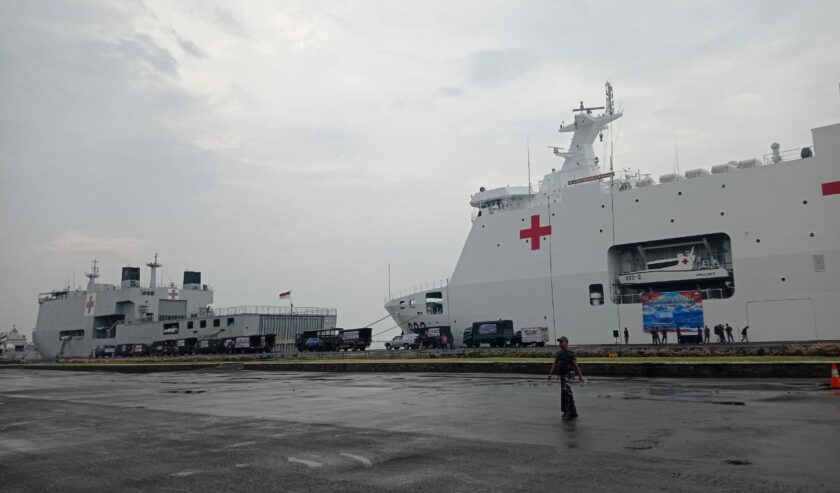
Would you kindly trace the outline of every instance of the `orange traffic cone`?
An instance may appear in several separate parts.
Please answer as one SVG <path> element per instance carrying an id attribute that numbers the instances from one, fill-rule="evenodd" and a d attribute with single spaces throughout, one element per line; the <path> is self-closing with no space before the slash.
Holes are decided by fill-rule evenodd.
<path id="1" fill-rule="evenodd" d="M 831 381 L 830 385 L 832 389 L 840 389 L 840 374 L 838 374 L 838 369 L 836 364 L 832 364 L 831 371 Z"/>

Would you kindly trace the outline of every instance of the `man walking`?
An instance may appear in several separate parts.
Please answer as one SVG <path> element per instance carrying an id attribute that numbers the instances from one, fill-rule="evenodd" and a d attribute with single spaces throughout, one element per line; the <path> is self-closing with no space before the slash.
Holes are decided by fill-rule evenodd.
<path id="1" fill-rule="evenodd" d="M 564 336 L 559 339 L 560 348 L 555 354 L 555 358 L 548 377 L 549 383 L 556 371 L 559 376 L 561 385 L 561 403 L 562 419 L 565 420 L 573 419 L 578 417 L 571 386 L 575 372 L 581 383 L 585 383 L 585 379 L 577 362 L 575 352 L 568 349 L 568 338 Z"/>
<path id="2" fill-rule="evenodd" d="M 741 331 L 741 338 L 740 342 L 749 342 L 748 337 L 748 331 L 749 327 L 747 324 Z"/>

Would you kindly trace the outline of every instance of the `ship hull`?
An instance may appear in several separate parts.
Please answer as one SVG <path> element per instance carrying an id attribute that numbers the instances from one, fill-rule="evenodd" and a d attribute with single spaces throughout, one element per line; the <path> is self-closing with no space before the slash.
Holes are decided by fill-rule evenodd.
<path id="1" fill-rule="evenodd" d="M 732 280 L 719 284 L 720 295 L 704 296 L 702 309 L 706 326 L 727 323 L 738 328 L 749 325 L 752 341 L 791 340 L 840 340 L 840 232 L 840 194 L 831 193 L 832 184 L 840 183 L 840 124 L 814 129 L 815 157 L 653 186 L 616 191 L 600 183 L 587 183 L 563 189 L 562 196 L 537 197 L 526 207 L 477 216 L 449 284 L 440 290 L 446 302 L 441 313 L 433 315 L 405 309 L 413 299 L 421 304 L 426 292 L 418 292 L 387 301 L 386 308 L 405 333 L 421 326 L 450 325 L 458 342 L 461 331 L 477 320 L 512 319 L 516 327 L 548 326 L 551 341 L 565 334 L 576 343 L 613 343 L 613 330 L 628 327 L 632 341 L 647 340 L 640 301 L 617 299 L 612 294 L 618 289 L 621 259 L 610 255 L 623 245 L 654 244 L 719 237 Z M 551 226 L 551 233 L 542 237 L 538 249 L 520 237 L 535 215 L 540 226 Z M 602 303 L 592 303 L 598 290 L 603 294 Z"/>

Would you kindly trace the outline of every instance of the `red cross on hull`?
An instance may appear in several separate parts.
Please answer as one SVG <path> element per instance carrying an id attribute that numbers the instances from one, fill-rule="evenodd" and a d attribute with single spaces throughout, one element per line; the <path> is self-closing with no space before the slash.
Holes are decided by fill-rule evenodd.
<path id="1" fill-rule="evenodd" d="M 530 240 L 531 250 L 540 250 L 540 238 L 543 236 L 550 236 L 552 229 L 551 225 L 540 226 L 540 215 L 531 215 L 531 227 L 526 229 L 520 230 L 520 239 Z"/>

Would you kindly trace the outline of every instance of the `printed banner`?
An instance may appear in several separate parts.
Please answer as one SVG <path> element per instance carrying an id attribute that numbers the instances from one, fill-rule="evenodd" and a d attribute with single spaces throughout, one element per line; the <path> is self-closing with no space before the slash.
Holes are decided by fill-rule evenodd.
<path id="1" fill-rule="evenodd" d="M 697 291 L 682 291 L 678 292 L 642 293 L 643 330 L 649 333 L 653 327 L 659 331 L 675 332 L 679 329 L 696 329 L 704 327 L 704 319 L 701 293 Z"/>

